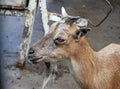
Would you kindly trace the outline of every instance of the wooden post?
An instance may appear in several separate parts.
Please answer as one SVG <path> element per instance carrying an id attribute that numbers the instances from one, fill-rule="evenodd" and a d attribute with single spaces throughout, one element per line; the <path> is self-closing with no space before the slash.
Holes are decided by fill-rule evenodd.
<path id="1" fill-rule="evenodd" d="M 31 39 L 33 28 L 35 17 L 37 6 L 37 0 L 30 0 L 29 3 L 28 7 L 28 11 L 25 22 L 24 29 L 22 37 L 22 41 L 20 45 L 20 51 L 18 59 L 16 66 L 17 67 L 21 68 L 24 67 L 25 60 L 27 59 L 28 49 L 29 51 L 29 46 Z"/>
<path id="2" fill-rule="evenodd" d="M 49 21 L 48 18 L 48 13 L 47 9 L 46 0 L 40 0 L 39 4 L 41 13 L 42 15 L 42 19 L 43 27 L 46 35 L 46 32 L 47 34 L 49 30 L 48 21 Z"/>

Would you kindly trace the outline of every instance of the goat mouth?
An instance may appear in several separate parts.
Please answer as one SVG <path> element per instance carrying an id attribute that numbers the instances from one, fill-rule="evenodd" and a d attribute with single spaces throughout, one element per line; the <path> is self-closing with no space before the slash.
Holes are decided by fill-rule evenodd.
<path id="1" fill-rule="evenodd" d="M 34 58 L 30 60 L 33 64 L 36 64 L 42 61 L 43 61 L 43 57 L 38 57 L 40 58 Z"/>

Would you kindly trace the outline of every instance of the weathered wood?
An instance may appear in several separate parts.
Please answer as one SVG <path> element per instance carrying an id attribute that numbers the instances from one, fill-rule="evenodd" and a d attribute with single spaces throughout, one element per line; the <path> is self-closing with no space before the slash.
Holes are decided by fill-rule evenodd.
<path id="1" fill-rule="evenodd" d="M 24 29 L 22 39 L 22 41 L 20 45 L 20 51 L 18 59 L 16 66 L 19 67 L 23 67 L 25 62 L 26 61 L 29 48 L 29 46 L 30 42 L 33 29 L 33 25 L 34 23 L 35 17 L 37 6 L 37 1 L 35 0 L 31 0 L 29 1 L 28 10 L 30 12 L 28 12 L 26 17 Z"/>
<path id="2" fill-rule="evenodd" d="M 25 5 L 26 7 L 27 0 L 0 0 L 0 8 L 5 8 L 18 9 L 24 9 Z"/>
<path id="3" fill-rule="evenodd" d="M 49 29 L 48 22 L 48 13 L 47 9 L 46 0 L 40 0 L 39 4 L 42 16 L 42 21 L 45 33 L 45 34 L 48 33 Z"/>
<path id="4" fill-rule="evenodd" d="M 27 16 L 27 12 L 29 11 L 25 10 L 23 11 L 15 10 L 11 10 L 1 9 L 0 11 L 0 15 L 9 16 Z"/>

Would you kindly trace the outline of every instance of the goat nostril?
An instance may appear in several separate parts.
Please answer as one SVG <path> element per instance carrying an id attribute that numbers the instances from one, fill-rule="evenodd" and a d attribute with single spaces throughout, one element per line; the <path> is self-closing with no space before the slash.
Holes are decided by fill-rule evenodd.
<path id="1" fill-rule="evenodd" d="M 36 52 L 31 48 L 30 47 L 29 54 L 34 54 Z"/>

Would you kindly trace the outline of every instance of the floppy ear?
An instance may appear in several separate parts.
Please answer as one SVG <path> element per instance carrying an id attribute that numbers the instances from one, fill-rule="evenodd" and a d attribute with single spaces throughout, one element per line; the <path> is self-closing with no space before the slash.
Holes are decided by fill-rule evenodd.
<path id="1" fill-rule="evenodd" d="M 61 7 L 61 11 L 62 17 L 66 17 L 69 16 L 66 11 L 64 7 Z"/>
<path id="2" fill-rule="evenodd" d="M 80 37 L 81 37 L 87 34 L 87 32 L 91 30 L 90 28 L 82 28 L 77 31 L 75 33 L 73 37 L 75 39 L 77 40 L 75 41 L 79 41 Z"/>

